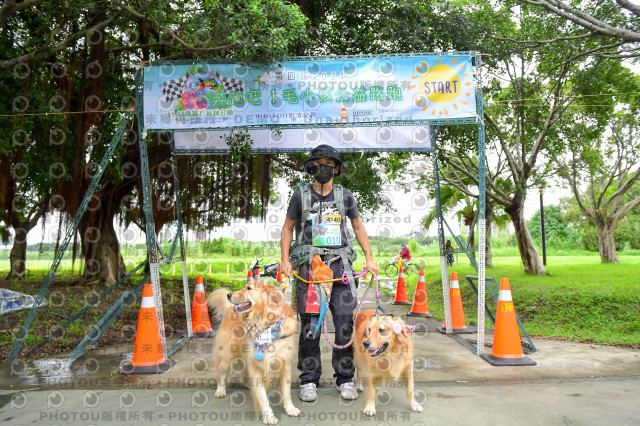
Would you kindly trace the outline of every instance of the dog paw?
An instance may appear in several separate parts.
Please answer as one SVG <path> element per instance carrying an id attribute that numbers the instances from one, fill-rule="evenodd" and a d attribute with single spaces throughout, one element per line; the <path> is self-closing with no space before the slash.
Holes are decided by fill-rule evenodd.
<path id="1" fill-rule="evenodd" d="M 215 393 L 215 397 L 218 398 L 224 398 L 226 395 L 226 388 L 218 387 Z"/>
<path id="2" fill-rule="evenodd" d="M 265 411 L 262 416 L 263 418 L 263 424 L 277 424 L 278 420 L 274 414 L 273 411 Z"/>
<path id="3" fill-rule="evenodd" d="M 364 385 L 361 383 L 360 383 L 356 385 L 356 390 L 359 392 L 363 392 L 364 390 Z"/>
<path id="4" fill-rule="evenodd" d="M 285 407 L 285 411 L 288 416 L 298 417 L 299 416 L 301 412 L 300 409 L 299 409 L 292 405 Z"/>
<path id="5" fill-rule="evenodd" d="M 411 405 L 411 410 L 415 412 L 421 412 L 423 411 L 423 407 L 419 404 L 417 402 L 413 402 Z"/>
<path id="6" fill-rule="evenodd" d="M 376 411 L 375 406 L 365 406 L 364 411 L 363 409 L 364 414 L 370 416 L 374 416 L 376 415 Z"/>

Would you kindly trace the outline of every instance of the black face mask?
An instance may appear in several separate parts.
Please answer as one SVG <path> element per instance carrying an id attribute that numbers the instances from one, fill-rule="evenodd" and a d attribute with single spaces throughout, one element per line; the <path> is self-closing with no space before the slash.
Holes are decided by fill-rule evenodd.
<path id="1" fill-rule="evenodd" d="M 322 164 L 318 164 L 320 165 L 315 165 L 310 168 L 311 173 L 319 183 L 324 184 L 328 183 L 334 176 L 334 167 L 330 165 Z"/>

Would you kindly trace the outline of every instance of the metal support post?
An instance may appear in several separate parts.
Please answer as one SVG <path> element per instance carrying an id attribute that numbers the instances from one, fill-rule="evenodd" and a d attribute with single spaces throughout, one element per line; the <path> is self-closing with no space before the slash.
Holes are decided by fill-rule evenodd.
<path id="1" fill-rule="evenodd" d="M 437 214 L 437 219 L 439 243 L 441 267 L 441 273 L 443 297 L 445 314 L 446 334 L 453 334 L 449 291 L 449 279 L 447 257 L 445 245 L 445 237 L 443 223 L 444 222 L 441 199 L 438 162 L 437 157 L 437 150 L 433 155 L 433 160 L 434 178 Z M 432 146 L 436 147 L 437 131 L 432 131 L 433 127 L 430 127 L 430 131 Z"/>
<path id="2" fill-rule="evenodd" d="M 547 265 L 546 260 L 546 243 L 545 222 L 544 213 L 543 194 L 543 190 L 539 190 L 540 196 L 540 212 L 541 232 L 542 246 L 543 262 L 544 267 Z"/>
<path id="3" fill-rule="evenodd" d="M 185 308 L 187 323 L 187 337 L 193 338 L 191 311 L 191 304 L 187 271 L 186 262 L 186 253 L 184 244 L 181 209 L 181 203 L 179 182 L 178 178 L 177 159 L 175 152 L 174 140 L 172 133 L 170 142 L 171 152 L 171 161 L 173 173 L 175 194 L 175 204 L 177 220 L 177 233 L 176 238 L 179 238 L 180 244 L 180 253 L 182 272 L 184 296 L 185 298 Z"/>
<path id="4" fill-rule="evenodd" d="M 146 130 L 144 127 L 142 105 L 143 105 L 142 86 L 144 67 L 142 67 L 136 72 L 137 118 L 140 153 L 142 185 L 143 191 L 143 208 L 146 225 L 147 253 L 150 269 L 151 281 L 153 292 L 162 348 L 163 357 L 167 359 L 167 352 L 162 299 L 159 276 L 159 264 L 157 252 L 157 245 L 154 220 L 153 221 L 152 202 L 151 185 L 148 156 L 146 141 Z"/>
<path id="5" fill-rule="evenodd" d="M 485 230 L 486 222 L 485 209 L 486 205 L 485 194 L 485 137 L 484 114 L 484 106 L 482 86 L 482 75 L 481 70 L 482 64 L 480 52 L 476 52 L 474 57 L 475 61 L 475 69 L 476 93 L 478 120 L 477 126 L 478 132 L 478 185 L 479 195 L 478 218 L 478 283 L 477 332 L 477 339 L 476 354 L 481 356 L 484 352 L 485 330 L 485 251 L 485 244 L 486 234 Z"/>

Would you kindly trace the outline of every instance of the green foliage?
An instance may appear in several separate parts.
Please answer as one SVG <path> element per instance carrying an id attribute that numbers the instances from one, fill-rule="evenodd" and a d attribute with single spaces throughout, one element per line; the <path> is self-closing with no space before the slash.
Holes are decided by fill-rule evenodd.
<path id="1" fill-rule="evenodd" d="M 500 277 L 509 277 L 515 308 L 530 335 L 586 341 L 602 344 L 640 345 L 640 318 L 637 313 L 640 308 L 640 289 L 635 278 L 640 264 L 640 258 L 636 256 L 620 256 L 620 264 L 600 263 L 598 256 L 573 256 L 569 257 L 549 257 L 547 267 L 549 276 L 533 276 L 523 273 L 517 257 L 507 258 L 494 258 L 495 269 L 491 273 L 499 281 Z M 426 277 L 430 311 L 436 317 L 442 319 L 444 315 L 441 284 L 439 270 L 432 268 Z M 466 322 L 477 321 L 477 298 L 465 279 L 460 279 Z M 476 275 L 476 271 L 465 262 L 460 262 L 453 267 L 461 278 L 466 275 Z M 487 292 L 486 305 L 495 313 L 496 303 Z M 415 290 L 415 282 L 407 281 L 407 289 L 410 296 Z M 487 316 L 487 327 L 493 326 Z"/>
<path id="2" fill-rule="evenodd" d="M 575 246 L 579 246 L 581 236 L 578 230 L 570 228 L 565 219 L 562 210 L 560 206 L 550 205 L 544 207 L 545 221 L 545 232 L 547 245 Z M 541 230 L 540 213 L 539 209 L 527 223 L 529 229 L 532 237 L 537 242 L 541 242 Z"/>

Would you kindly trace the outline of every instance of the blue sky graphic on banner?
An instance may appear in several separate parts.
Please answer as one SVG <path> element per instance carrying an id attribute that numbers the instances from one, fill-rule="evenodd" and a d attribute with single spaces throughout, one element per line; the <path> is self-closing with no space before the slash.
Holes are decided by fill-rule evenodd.
<path id="1" fill-rule="evenodd" d="M 234 127 L 269 126 L 302 127 L 315 127 L 339 125 L 364 126 L 382 122 L 412 123 L 436 120 L 476 117 L 475 83 L 471 55 L 451 55 L 390 57 L 357 57 L 335 60 L 315 58 L 285 62 L 270 71 L 236 64 L 219 64 L 203 62 L 195 64 L 166 63 L 152 64 L 144 68 L 144 125 L 149 130 L 227 129 Z"/>

